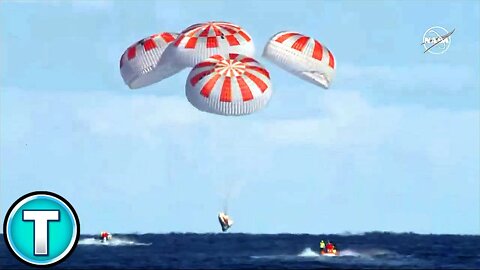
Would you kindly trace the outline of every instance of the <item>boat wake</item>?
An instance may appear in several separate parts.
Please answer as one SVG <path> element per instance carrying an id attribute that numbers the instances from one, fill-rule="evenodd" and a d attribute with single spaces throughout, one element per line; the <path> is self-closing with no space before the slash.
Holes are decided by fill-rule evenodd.
<path id="1" fill-rule="evenodd" d="M 102 240 L 94 238 L 84 238 L 86 239 L 81 239 L 78 243 L 78 245 L 89 245 L 110 246 L 149 246 L 152 244 L 150 243 L 144 243 L 138 242 L 123 238 L 114 238 L 108 241 L 103 242 Z"/>
<path id="2" fill-rule="evenodd" d="M 321 255 L 317 252 L 314 251 L 310 248 L 305 248 L 301 253 L 296 256 L 305 257 L 320 257 Z"/>
<path id="3" fill-rule="evenodd" d="M 368 257 L 370 256 L 368 251 L 366 252 L 360 252 L 349 249 L 345 249 L 347 250 L 343 250 L 339 251 L 339 255 L 335 257 Z M 315 251 L 310 248 L 305 248 L 302 252 L 297 255 L 297 256 L 302 257 L 327 257 L 322 255 L 321 255 L 316 251 Z"/>
<path id="4" fill-rule="evenodd" d="M 274 255 L 256 256 L 252 256 L 253 259 L 282 260 L 311 260 L 328 262 L 335 263 L 342 263 L 367 264 L 378 262 L 388 263 L 388 261 L 395 261 L 404 259 L 400 255 L 393 252 L 387 250 L 377 249 L 356 250 L 352 249 L 345 249 L 339 251 L 339 255 L 335 256 L 326 256 L 319 254 L 319 252 L 312 249 L 313 248 L 308 247 L 299 253 L 295 255 Z"/>

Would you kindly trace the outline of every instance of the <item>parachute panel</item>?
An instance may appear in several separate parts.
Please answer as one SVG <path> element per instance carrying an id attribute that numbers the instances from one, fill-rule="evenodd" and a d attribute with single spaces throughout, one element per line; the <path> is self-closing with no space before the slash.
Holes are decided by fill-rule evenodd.
<path id="1" fill-rule="evenodd" d="M 173 63 L 181 67 L 192 67 L 206 59 L 214 55 L 219 55 L 226 56 L 230 53 L 237 53 L 253 57 L 255 50 L 253 42 L 249 34 L 239 26 L 226 22 L 210 22 L 195 24 L 183 30 L 175 41 L 166 49 L 165 58 L 162 58 L 162 63 Z"/>
<path id="2" fill-rule="evenodd" d="M 263 56 L 275 64 L 293 74 L 305 80 L 320 86 L 326 89 L 330 88 L 335 72 L 335 60 L 333 55 L 330 50 L 319 42 L 307 36 L 294 32 L 286 31 L 282 31 L 273 36 L 268 42 L 264 49 Z"/>
<path id="3" fill-rule="evenodd" d="M 267 105 L 270 99 L 272 93 L 269 73 L 262 65 L 252 58 L 243 55 L 231 53 L 226 57 L 219 55 L 215 55 L 197 64 L 192 70 L 188 76 L 185 89 L 187 98 L 191 104 L 200 110 L 216 114 L 225 115 L 243 115 L 252 113 L 261 109 Z"/>
<path id="4" fill-rule="evenodd" d="M 132 89 L 144 87 L 162 80 L 180 71 L 182 69 L 173 65 L 159 65 L 159 62 L 169 44 L 173 42 L 179 34 L 174 33 L 162 32 L 145 38 L 135 43 L 126 50 L 121 57 L 120 62 L 120 69 L 121 75 L 125 83 Z"/>

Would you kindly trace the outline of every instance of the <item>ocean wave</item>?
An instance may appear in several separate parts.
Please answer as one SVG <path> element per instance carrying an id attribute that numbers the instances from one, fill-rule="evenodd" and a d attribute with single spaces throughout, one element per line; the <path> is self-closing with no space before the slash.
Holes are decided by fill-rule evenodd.
<path id="1" fill-rule="evenodd" d="M 319 253 L 314 251 L 310 248 L 305 248 L 302 252 L 297 255 L 297 256 L 304 257 L 319 257 L 320 255 Z"/>
<path id="2" fill-rule="evenodd" d="M 355 232 L 347 231 L 343 231 L 345 232 L 337 233 L 314 234 L 310 233 L 286 233 L 288 232 L 280 233 L 242 233 L 238 232 L 228 233 L 228 235 L 239 236 L 320 236 L 343 236 L 373 236 L 377 235 L 388 236 L 456 236 L 473 237 L 480 238 L 480 234 L 436 234 L 428 233 L 406 232 L 382 231 L 353 231 Z M 193 235 L 197 236 L 206 235 L 226 235 L 225 233 L 219 232 L 188 232 L 174 231 L 172 232 L 155 233 L 143 232 L 117 233 L 114 235 L 135 236 L 147 236 L 170 235 Z M 85 234 L 84 237 L 88 237 L 93 236 L 92 234 Z"/>
<path id="3" fill-rule="evenodd" d="M 130 240 L 123 238 L 114 238 L 111 240 L 104 242 L 102 240 L 94 238 L 84 238 L 86 239 L 81 239 L 78 243 L 78 245 L 93 245 L 114 246 L 148 246 L 152 244 L 150 243 L 143 243 Z"/>
<path id="4" fill-rule="evenodd" d="M 399 255 L 394 252 L 388 250 L 382 249 L 370 249 L 362 250 L 347 249 L 343 250 L 340 250 L 339 253 L 338 257 L 358 257 L 371 258 L 379 256 L 385 256 L 387 255 L 392 256 Z M 308 247 L 298 254 L 297 255 L 297 256 L 302 257 L 324 257 L 318 253 L 320 252 L 315 251 Z"/>

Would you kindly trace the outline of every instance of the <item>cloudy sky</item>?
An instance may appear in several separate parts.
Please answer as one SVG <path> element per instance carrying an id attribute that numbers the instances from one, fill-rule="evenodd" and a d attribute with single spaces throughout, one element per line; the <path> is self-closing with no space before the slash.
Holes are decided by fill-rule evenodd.
<path id="1" fill-rule="evenodd" d="M 14 1 L 1 1 L 0 6 L 0 200 L 2 222 L 7 208 L 19 197 L 34 190 L 48 190 L 62 195 L 74 205 L 80 217 L 82 233 L 96 233 L 102 229 L 117 232 L 218 232 L 216 214 L 226 206 L 236 222 L 231 232 L 260 233 L 333 233 L 381 230 L 401 232 L 480 234 L 480 3 L 476 1 L 349 1 L 201 1 Z M 241 25 L 252 36 L 257 48 L 256 57 L 271 73 L 274 92 L 270 104 L 263 111 L 244 117 L 224 117 L 200 112 L 190 105 L 183 94 L 187 70 L 152 86 L 133 91 L 123 84 L 118 67 L 119 58 L 125 49 L 135 41 L 157 32 L 179 32 L 191 24 L 212 20 L 228 21 Z M 336 57 L 337 75 L 330 90 L 326 91 L 292 76 L 261 57 L 264 44 L 274 34 L 283 30 L 293 30 L 312 36 L 327 46 Z M 441 55 L 423 54 L 422 33 L 436 25 L 455 30 L 449 51 Z"/>

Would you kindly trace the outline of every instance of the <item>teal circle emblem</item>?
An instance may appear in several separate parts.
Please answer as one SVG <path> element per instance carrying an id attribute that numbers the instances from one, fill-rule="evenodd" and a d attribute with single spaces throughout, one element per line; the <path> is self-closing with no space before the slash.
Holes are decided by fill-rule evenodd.
<path id="1" fill-rule="evenodd" d="M 14 202 L 7 212 L 4 220 L 3 233 L 7 246 L 12 254 L 21 261 L 29 265 L 36 266 L 51 266 L 59 263 L 66 259 L 73 251 L 78 243 L 80 231 L 80 225 L 78 217 L 72 205 L 64 198 L 55 193 L 44 191 L 37 191 L 25 195 Z"/>

